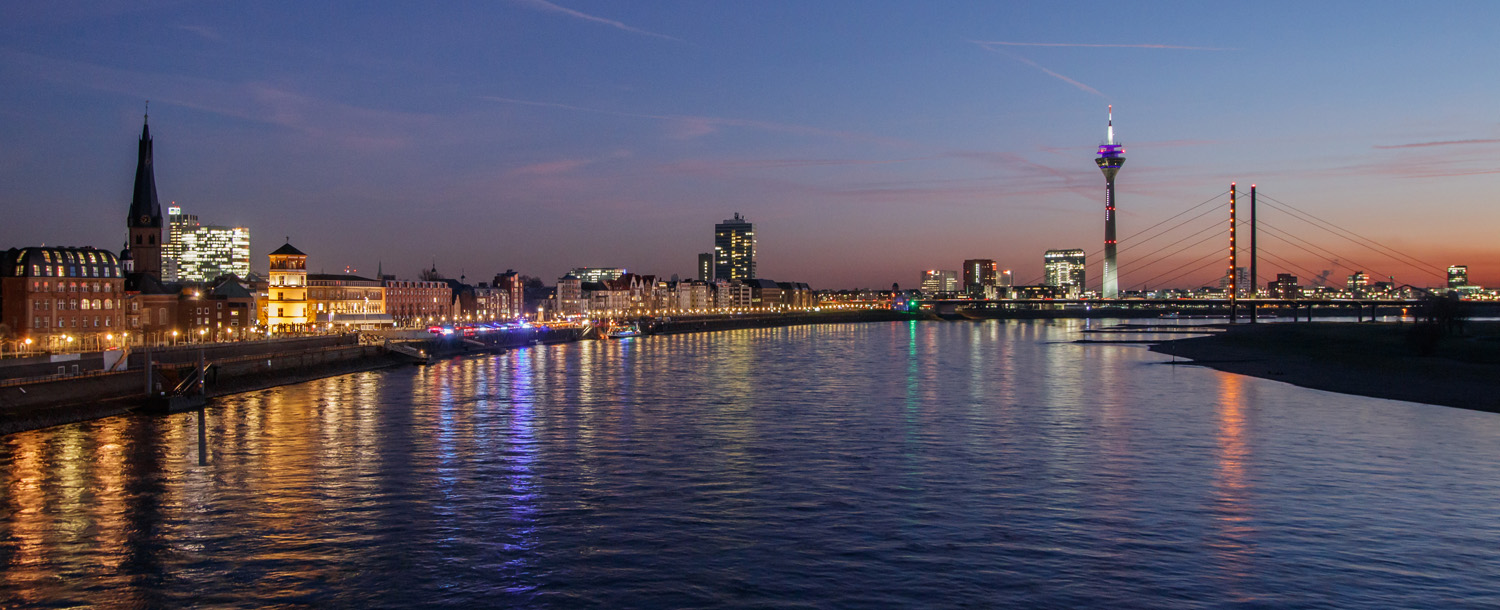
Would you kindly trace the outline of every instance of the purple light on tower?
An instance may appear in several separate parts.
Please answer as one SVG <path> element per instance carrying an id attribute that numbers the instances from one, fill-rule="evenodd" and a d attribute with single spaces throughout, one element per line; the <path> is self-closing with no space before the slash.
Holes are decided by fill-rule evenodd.
<path id="1" fill-rule="evenodd" d="M 1107 141 L 1099 146 L 1096 163 L 1106 178 L 1105 209 L 1105 242 L 1102 296 L 1107 299 L 1114 299 L 1119 297 L 1115 216 L 1115 203 L 1114 196 L 1116 175 L 1125 162 L 1123 145 L 1115 143 L 1112 122 L 1112 104 L 1108 110 L 1108 121 Z"/>

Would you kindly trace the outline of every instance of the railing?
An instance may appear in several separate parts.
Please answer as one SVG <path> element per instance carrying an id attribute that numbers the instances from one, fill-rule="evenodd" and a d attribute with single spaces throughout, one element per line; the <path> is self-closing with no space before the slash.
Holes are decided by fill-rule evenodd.
<path id="1" fill-rule="evenodd" d="M 65 380 L 85 378 L 102 377 L 127 374 L 133 372 L 139 374 L 139 371 L 97 371 L 84 371 L 77 373 L 54 374 L 37 376 L 7 378 L 0 381 L 0 387 L 10 387 Z"/>

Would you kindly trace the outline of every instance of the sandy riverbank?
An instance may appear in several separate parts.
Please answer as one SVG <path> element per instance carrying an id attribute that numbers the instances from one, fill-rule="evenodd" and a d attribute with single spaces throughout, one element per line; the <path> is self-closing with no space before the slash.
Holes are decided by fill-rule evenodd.
<path id="1" fill-rule="evenodd" d="M 1151 346 L 1152 351 L 1174 355 L 1217 370 L 1275 380 L 1319 390 L 1495 412 L 1500 412 L 1500 323 L 1470 323 L 1464 336 L 1445 337 L 1431 356 L 1418 356 L 1406 340 L 1412 324 L 1371 324 L 1313 322 L 1223 326 L 1225 333 L 1162 342 Z"/>

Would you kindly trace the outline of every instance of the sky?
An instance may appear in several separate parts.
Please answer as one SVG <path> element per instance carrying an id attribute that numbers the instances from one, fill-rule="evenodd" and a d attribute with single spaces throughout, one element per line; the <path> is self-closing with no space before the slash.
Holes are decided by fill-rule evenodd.
<path id="1" fill-rule="evenodd" d="M 255 269 L 287 239 L 309 255 L 313 270 L 413 277 L 427 266 L 477 283 L 509 268 L 551 281 L 575 266 L 615 266 L 646 274 L 694 276 L 698 253 L 711 250 L 713 225 L 740 212 L 757 226 L 759 276 L 829 288 L 915 287 L 923 269 L 958 269 L 965 258 L 992 258 L 1022 283 L 1039 283 L 1044 249 L 1083 248 L 1090 254 L 1090 284 L 1097 287 L 1103 238 L 1103 179 L 1093 160 L 1111 106 L 1127 161 L 1116 182 L 1122 289 L 1208 285 L 1227 269 L 1228 188 L 1258 185 L 1262 282 L 1280 272 L 1341 278 L 1356 269 L 1417 286 L 1439 285 L 1447 264 L 1468 264 L 1472 282 L 1500 286 L 1500 72 L 1499 3 L 1291 2 L 1213 3 L 902 2 L 883 0 L 712 1 L 498 0 L 466 2 L 61 2 L 0 3 L 0 248 L 48 244 L 119 248 L 123 241 L 142 118 L 148 103 L 159 197 L 210 224 L 250 227 Z"/>

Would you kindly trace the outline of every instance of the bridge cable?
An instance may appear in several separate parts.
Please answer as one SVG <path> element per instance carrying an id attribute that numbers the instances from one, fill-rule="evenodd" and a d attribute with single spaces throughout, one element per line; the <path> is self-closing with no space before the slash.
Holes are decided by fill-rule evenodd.
<path id="1" fill-rule="evenodd" d="M 1138 242 L 1132 241 L 1137 237 L 1221 198 L 1230 192 L 1226 190 L 1151 226 L 1139 231 L 1120 241 L 1131 241 L 1130 245 L 1116 251 L 1117 255 L 1128 250 L 1133 246 L 1147 242 L 1190 222 L 1211 213 L 1212 209 L 1152 236 Z M 1102 264 L 1102 259 L 1097 258 L 1103 253 L 1102 249 L 1086 255 L 1095 262 L 1086 263 L 1086 269 Z M 1045 280 L 1046 275 L 1044 273 L 1026 285 L 1035 285 Z"/>
<path id="2" fill-rule="evenodd" d="M 1192 269 L 1167 279 L 1162 282 L 1166 284 L 1200 271 L 1203 269 L 1215 264 L 1220 264 L 1224 261 L 1209 260 L 1208 262 Z M 1216 252 L 1192 262 L 1197 262 L 1207 258 L 1218 258 L 1222 256 L 1221 254 Z M 1153 281 L 1157 278 L 1153 278 Z"/>
<path id="3" fill-rule="evenodd" d="M 1216 251 L 1210 253 L 1192 261 L 1185 263 L 1149 279 L 1142 283 L 1142 287 L 1149 287 L 1150 283 L 1154 282 L 1158 279 L 1168 274 L 1173 273 L 1183 268 L 1194 264 L 1211 257 L 1223 257 L 1222 253 Z M 1188 273 L 1195 272 L 1203 267 L 1197 267 Z M 1171 279 L 1177 279 L 1175 277 Z"/>
<path id="4" fill-rule="evenodd" d="M 1341 227 L 1277 199 L 1262 194 L 1274 209 L 1279 209 L 1323 230 L 1405 264 L 1433 271 L 1439 275 L 1445 273 L 1445 268 L 1422 260 L 1410 255 L 1381 244 L 1377 241 Z"/>
<path id="5" fill-rule="evenodd" d="M 1321 259 L 1322 255 L 1299 244 L 1291 241 L 1277 234 L 1278 232 L 1268 232 L 1268 236 L 1279 240 Z M 1333 266 L 1342 267 L 1347 270 L 1357 272 L 1372 268 L 1366 267 L 1363 269 L 1345 264 L 1339 260 L 1335 259 L 1329 261 Z M 1357 265 L 1358 262 L 1350 261 Z"/>
<path id="6" fill-rule="evenodd" d="M 1222 230 L 1222 224 L 1216 223 L 1158 249 L 1140 258 L 1151 262 L 1135 264 L 1131 267 L 1132 271 L 1145 269 L 1181 254 L 1185 251 L 1209 240 L 1206 238 L 1157 259 L 1150 258 L 1162 251 L 1210 231 L 1217 229 Z M 1120 275 L 1124 276 L 1126 272 L 1122 271 Z"/>
<path id="7" fill-rule="evenodd" d="M 1286 241 L 1290 238 L 1307 246 L 1322 252 L 1330 257 L 1330 262 L 1344 260 L 1348 260 L 1355 267 L 1344 267 L 1352 271 L 1360 271 L 1368 269 L 1374 272 L 1375 268 L 1353 260 L 1351 257 L 1344 256 L 1327 248 L 1321 246 L 1311 241 L 1274 226 L 1266 224 L 1265 228 L 1274 233 L 1277 238 Z M 1343 266 L 1341 262 L 1335 265 Z"/>

